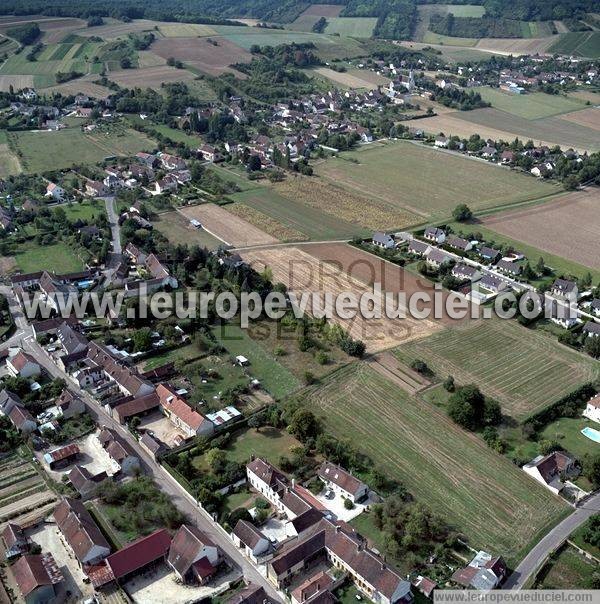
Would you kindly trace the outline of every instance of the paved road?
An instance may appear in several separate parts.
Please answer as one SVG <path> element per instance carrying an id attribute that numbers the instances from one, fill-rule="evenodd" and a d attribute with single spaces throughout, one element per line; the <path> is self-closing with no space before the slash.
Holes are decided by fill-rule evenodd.
<path id="1" fill-rule="evenodd" d="M 523 588 L 528 580 L 544 563 L 548 555 L 561 545 L 567 538 L 589 518 L 593 515 L 600 512 L 600 491 L 586 501 L 571 514 L 544 536 L 520 563 L 505 583 L 502 589 L 511 589 L 518 590 Z"/>
<path id="2" fill-rule="evenodd" d="M 209 536 L 241 571 L 246 578 L 264 587 L 275 601 L 280 601 L 281 597 L 266 578 L 261 575 L 255 566 L 248 561 L 235 546 L 225 531 L 218 524 L 214 522 L 209 514 L 199 506 L 195 499 L 169 475 L 167 471 L 147 453 L 129 431 L 108 415 L 89 393 L 80 389 L 70 380 L 69 376 L 58 367 L 38 343 L 9 287 L 0 286 L 0 293 L 7 297 L 18 330 L 11 339 L 3 343 L 0 348 L 6 348 L 10 346 L 21 346 L 39 362 L 52 377 L 64 379 L 72 390 L 77 391 L 85 403 L 89 413 L 99 425 L 111 428 L 127 441 L 140 459 L 145 472 L 152 477 L 160 489 L 167 494 L 175 506 L 185 515 L 188 520 Z"/>
<path id="3" fill-rule="evenodd" d="M 117 215 L 114 197 L 104 197 L 111 232 L 113 247 L 113 253 L 120 255 L 122 252 L 120 236 L 120 228 Z"/>

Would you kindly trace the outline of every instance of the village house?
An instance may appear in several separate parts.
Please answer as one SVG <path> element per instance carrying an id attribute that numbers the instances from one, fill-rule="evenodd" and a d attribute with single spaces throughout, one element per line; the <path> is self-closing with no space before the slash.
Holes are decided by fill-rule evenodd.
<path id="1" fill-rule="evenodd" d="M 264 588 L 256 584 L 249 582 L 246 586 L 228 598 L 225 602 L 225 604 L 276 604 L 276 601 L 268 596 Z"/>
<path id="2" fill-rule="evenodd" d="M 32 356 L 20 349 L 15 355 L 7 358 L 6 365 L 7 369 L 13 377 L 32 378 L 38 377 L 41 373 L 41 367 Z"/>
<path id="3" fill-rule="evenodd" d="M 98 439 L 101 445 L 112 459 L 117 465 L 122 473 L 128 476 L 137 475 L 141 469 L 140 460 L 127 442 L 112 430 L 105 427 L 99 432 Z"/>
<path id="4" fill-rule="evenodd" d="M 324 462 L 317 471 L 318 477 L 323 481 L 327 488 L 347 499 L 355 503 L 359 502 L 368 497 L 369 490 L 367 485 L 339 466 L 333 464 L 329 462 Z"/>
<path id="5" fill-rule="evenodd" d="M 589 306 L 589 309 L 590 313 L 600 317 L 600 298 L 597 298 L 592 300 Z"/>
<path id="6" fill-rule="evenodd" d="M 409 244 L 408 248 L 408 252 L 418 256 L 422 256 L 426 255 L 429 250 L 432 249 L 431 246 L 417 239 L 412 239 Z"/>
<path id="7" fill-rule="evenodd" d="M 73 394 L 69 389 L 65 388 L 59 397 L 54 403 L 54 407 L 49 409 L 50 410 L 56 409 L 56 415 L 65 419 L 68 419 L 75 416 L 80 415 L 85 412 L 86 409 L 85 404 L 81 398 Z"/>
<path id="8" fill-rule="evenodd" d="M 178 170 L 184 170 L 187 166 L 186 162 L 182 158 L 166 153 L 159 153 L 159 159 L 162 165 L 165 169 L 169 171 Z"/>
<path id="9" fill-rule="evenodd" d="M 57 594 L 57 587 L 64 579 L 61 571 L 51 553 L 36 555 L 24 555 L 9 568 L 26 604 L 46 604 L 54 601 Z"/>
<path id="10" fill-rule="evenodd" d="M 47 186 L 45 196 L 50 197 L 54 200 L 61 203 L 64 199 L 66 194 L 64 189 L 56 184 L 51 182 Z"/>
<path id="11" fill-rule="evenodd" d="M 481 279 L 477 282 L 477 286 L 481 287 L 494 293 L 498 293 L 508 288 L 508 284 L 504 280 L 497 276 L 490 273 L 484 273 Z"/>
<path id="12" fill-rule="evenodd" d="M 118 420 L 120 424 L 125 425 L 131 418 L 136 417 L 143 416 L 154 410 L 159 408 L 160 404 L 160 400 L 156 390 L 150 393 L 140 397 L 130 399 L 128 398 L 112 407 L 109 404 L 106 408 L 107 412 Z"/>
<path id="13" fill-rule="evenodd" d="M 449 141 L 447 137 L 443 136 L 437 136 L 434 143 L 435 147 L 442 148 L 447 148 L 449 143 Z"/>
<path id="14" fill-rule="evenodd" d="M 212 163 L 220 161 L 222 158 L 222 156 L 216 147 L 208 144 L 205 144 L 197 149 L 197 154 L 201 156 L 205 160 Z"/>
<path id="15" fill-rule="evenodd" d="M 53 517 L 65 540 L 73 552 L 80 565 L 83 566 L 98 563 L 110 554 L 110 546 L 87 510 L 80 500 L 65 497 L 54 510 Z"/>
<path id="16" fill-rule="evenodd" d="M 427 598 L 431 599 L 433 592 L 437 587 L 437 583 L 430 579 L 421 575 L 419 575 L 413 580 L 412 584 L 415 588 Z"/>
<path id="17" fill-rule="evenodd" d="M 521 467 L 526 473 L 545 486 L 555 494 L 559 494 L 565 486 L 564 481 L 568 478 L 577 475 L 578 472 L 574 458 L 562 451 L 556 451 L 545 456 L 539 455 L 530 462 Z"/>
<path id="18" fill-rule="evenodd" d="M 106 196 L 110 194 L 110 189 L 104 183 L 100 181 L 88 180 L 85 185 L 85 190 L 88 195 L 92 197 L 102 197 Z"/>
<path id="19" fill-rule="evenodd" d="M 451 275 L 454 277 L 462 281 L 469 281 L 473 282 L 478 280 L 481 276 L 481 273 L 474 266 L 468 265 L 464 263 L 458 263 L 452 268 Z"/>
<path id="20" fill-rule="evenodd" d="M 504 165 L 508 165 L 514 163 L 516 156 L 514 152 L 509 150 L 504 150 L 500 156 L 501 162 Z"/>
<path id="21" fill-rule="evenodd" d="M 489 262 L 493 264 L 497 260 L 500 255 L 500 252 L 494 248 L 483 246 L 478 251 L 480 257 Z"/>
<path id="22" fill-rule="evenodd" d="M 496 263 L 495 268 L 501 272 L 505 273 L 513 277 L 516 277 L 520 275 L 523 269 L 522 265 L 507 260 L 501 259 Z"/>
<path id="23" fill-rule="evenodd" d="M 578 287 L 576 282 L 560 278 L 555 280 L 550 289 L 550 293 L 555 296 L 562 298 L 567 298 L 576 301 L 578 294 Z"/>
<path id="24" fill-rule="evenodd" d="M 570 329 L 579 323 L 578 314 L 569 304 L 546 296 L 545 301 L 546 310 L 547 312 L 549 307 L 549 317 L 552 322 L 566 329 Z"/>
<path id="25" fill-rule="evenodd" d="M 479 551 L 467 566 L 459 569 L 452 576 L 452 581 L 464 587 L 469 588 L 486 591 L 497 588 L 507 575 L 507 567 L 502 557 L 493 557 L 488 553 L 483 551 Z"/>
<path id="26" fill-rule="evenodd" d="M 428 241 L 438 244 L 440 244 L 444 242 L 446 238 L 446 234 L 442 229 L 435 227 L 429 227 L 424 230 L 423 238 Z"/>
<path id="27" fill-rule="evenodd" d="M 334 588 L 334 578 L 326 572 L 321 570 L 309 577 L 291 592 L 291 600 L 292 604 L 303 604 L 306 602 L 324 604 L 333 604 L 338 601 L 331 592 Z"/>
<path id="28" fill-rule="evenodd" d="M 268 462 L 260 458 L 256 458 L 246 465 L 247 477 L 250 486 L 261 494 L 281 511 L 282 511 L 281 499 L 288 486 L 288 480 L 283 474 Z"/>
<path id="29" fill-rule="evenodd" d="M 37 424 L 34 418 L 26 408 L 19 405 L 15 405 L 8 414 L 9 419 L 18 430 L 24 434 L 30 434 L 37 430 Z"/>
<path id="30" fill-rule="evenodd" d="M 155 155 L 144 152 L 138 152 L 135 156 L 136 160 L 141 164 L 151 169 L 155 167 L 158 163 L 158 159 Z"/>
<path id="31" fill-rule="evenodd" d="M 221 556 L 219 549 L 205 534 L 194 526 L 183 524 L 174 535 L 167 560 L 168 565 L 172 568 L 179 580 L 189 584 L 205 584 L 216 571 L 220 562 Z"/>
<path id="32" fill-rule="evenodd" d="M 587 418 L 600 424 L 600 394 L 597 394 L 588 401 L 582 415 Z"/>
<path id="33" fill-rule="evenodd" d="M 249 558 L 256 564 L 258 559 L 268 553 L 271 546 L 270 542 L 264 534 L 252 524 L 244 520 L 239 520 L 236 525 L 231 535 L 233 541 L 236 546 L 244 550 L 244 555 Z"/>
<path id="34" fill-rule="evenodd" d="M 394 237 L 390 235 L 382 232 L 374 232 L 372 239 L 372 244 L 378 247 L 386 249 L 393 249 L 395 246 L 395 242 Z"/>
<path id="35" fill-rule="evenodd" d="M 90 341 L 81 333 L 73 328 L 69 323 L 63 321 L 56 331 L 57 338 L 61 345 L 66 355 L 72 355 L 85 352 L 87 349 Z"/>
<path id="36" fill-rule="evenodd" d="M 461 237 L 454 236 L 446 239 L 446 245 L 454 249 L 464 252 L 470 251 L 473 247 L 473 243 Z"/>
<path id="37" fill-rule="evenodd" d="M 0 416 L 8 416 L 9 414 L 15 406 L 22 406 L 22 401 L 20 397 L 16 394 L 12 392 L 7 389 L 3 389 L 0 393 Z"/>
<path id="38" fill-rule="evenodd" d="M 140 437 L 139 441 L 141 446 L 156 460 L 165 448 L 164 445 L 151 436 L 148 432 L 144 432 L 144 434 Z"/>
<path id="39" fill-rule="evenodd" d="M 167 384 L 159 384 L 156 390 L 160 402 L 160 406 L 162 410 L 172 423 L 183 431 L 188 438 L 201 435 L 210 435 L 214 430 L 213 424 L 206 418 L 195 410 L 182 398 L 177 393 L 173 387 Z"/>
<path id="40" fill-rule="evenodd" d="M 583 328 L 583 333 L 587 335 L 587 337 L 600 337 L 600 324 L 593 321 L 587 321 Z"/>
<path id="41" fill-rule="evenodd" d="M 439 269 L 442 265 L 451 263 L 455 260 L 451 255 L 437 248 L 429 248 L 425 255 L 425 259 L 427 264 L 437 269 Z"/>
<path id="42" fill-rule="evenodd" d="M 8 522 L 2 531 L 1 536 L 6 560 L 11 560 L 27 552 L 29 548 L 29 542 L 22 528 L 17 524 Z"/>
<path id="43" fill-rule="evenodd" d="M 108 478 L 107 473 L 103 471 L 95 475 L 91 475 L 89 471 L 84 467 L 80 466 L 75 466 L 68 474 L 68 478 L 70 483 L 79 494 L 82 500 L 84 501 L 93 497 L 96 495 L 99 485 Z"/>

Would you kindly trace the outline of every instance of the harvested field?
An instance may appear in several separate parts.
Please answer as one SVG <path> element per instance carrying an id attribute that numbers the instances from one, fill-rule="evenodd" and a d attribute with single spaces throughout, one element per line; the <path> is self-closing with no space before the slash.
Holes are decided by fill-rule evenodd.
<path id="1" fill-rule="evenodd" d="M 425 378 L 409 367 L 399 362 L 397 358 L 390 352 L 386 351 L 369 356 L 365 362 L 375 371 L 388 380 L 393 382 L 409 394 L 413 395 L 427 387 L 430 383 Z"/>
<path id="2" fill-rule="evenodd" d="M 187 70 L 164 65 L 162 66 L 152 67 L 141 69 L 122 70 L 111 72 L 110 79 L 120 85 L 127 88 L 136 88 L 134 87 L 149 88 L 159 90 L 162 83 L 184 82 L 193 80 L 195 76 Z"/>
<path id="3" fill-rule="evenodd" d="M 159 214 L 153 221 L 153 227 L 159 231 L 170 241 L 174 244 L 182 244 L 197 245 L 211 249 L 216 248 L 223 243 L 203 229 L 197 229 L 191 226 L 189 220 L 176 211 Z"/>
<path id="4" fill-rule="evenodd" d="M 600 108 L 593 107 L 590 108 L 563 115 L 561 119 L 592 129 L 596 131 L 600 131 Z"/>
<path id="5" fill-rule="evenodd" d="M 313 71 L 335 83 L 351 89 L 375 89 L 380 85 L 384 85 L 389 83 L 389 79 L 372 72 L 365 70 L 350 70 L 346 72 L 338 72 L 326 67 L 320 67 L 310 71 Z"/>
<path id="6" fill-rule="evenodd" d="M 311 4 L 302 14 L 302 16 L 310 15 L 320 17 L 338 17 L 344 7 L 343 5 L 325 4 Z"/>
<path id="7" fill-rule="evenodd" d="M 550 36 L 545 38 L 503 39 L 484 38 L 475 43 L 475 48 L 503 55 L 518 55 L 544 54 L 548 52 L 550 47 L 558 38 L 558 36 Z"/>
<path id="8" fill-rule="evenodd" d="M 423 41 L 427 44 L 437 44 L 446 46 L 465 47 L 475 47 L 478 41 L 478 38 L 472 38 L 452 37 L 434 33 L 430 31 L 426 31 L 423 37 Z"/>
<path id="9" fill-rule="evenodd" d="M 600 188 L 591 187 L 582 192 L 571 192 L 555 200 L 531 208 L 500 213 L 482 219 L 481 223 L 492 230 L 545 251 L 568 259 L 591 268 L 600 269 L 600 240 L 598 236 L 598 217 L 600 213 Z M 565 224 L 569 225 L 568 229 L 563 228 Z"/>
<path id="10" fill-rule="evenodd" d="M 370 231 L 323 212 L 317 207 L 311 207 L 291 197 L 285 197 L 272 188 L 260 186 L 228 196 L 233 200 L 256 209 L 262 213 L 271 217 L 279 223 L 295 231 L 306 234 L 308 238 L 316 240 L 349 239 L 356 235 L 368 235 Z"/>
<path id="11" fill-rule="evenodd" d="M 343 270 L 329 262 L 322 261 L 317 255 L 319 247 L 309 253 L 303 250 L 306 246 L 299 247 L 276 247 L 268 249 L 242 251 L 243 258 L 261 273 L 267 266 L 272 272 L 274 281 L 284 283 L 290 291 L 295 292 L 299 297 L 303 295 L 308 296 L 306 310 L 311 314 L 323 307 L 325 294 L 330 294 L 334 300 L 325 301 L 326 308 L 334 311 L 335 296 L 344 292 L 352 292 L 358 296 L 368 293 L 373 294 L 373 290 L 362 281 L 353 277 L 351 272 Z M 364 341 L 369 352 L 374 352 L 386 349 L 407 341 L 424 337 L 442 328 L 442 324 L 429 319 L 417 320 L 412 318 L 391 320 L 386 317 L 379 319 L 366 319 L 359 315 L 352 319 L 342 319 L 334 312 L 331 320 L 345 329 L 355 338 Z M 349 262 L 358 257 L 364 259 L 363 253 L 348 246 L 342 250 Z M 317 306 L 313 306 L 312 293 L 318 295 Z M 411 279 L 411 286 L 416 285 Z"/>
<path id="12" fill-rule="evenodd" d="M 208 25 L 189 23 L 161 23 L 159 26 L 159 32 L 166 37 L 189 37 L 210 36 L 217 35 L 217 33 L 213 28 Z"/>
<path id="13" fill-rule="evenodd" d="M 458 203 L 467 203 L 472 209 L 481 209 L 540 197 L 553 192 L 556 188 L 548 183 L 492 165 L 451 153 L 442 152 L 420 144 L 403 141 L 377 146 L 371 145 L 326 161 L 317 166 L 317 173 L 341 186 L 347 187 L 373 199 L 377 199 L 391 207 L 404 208 L 423 217 L 446 216 Z M 376 229 L 389 229 L 403 226 L 397 221 L 388 220 L 386 226 L 376 224 L 372 221 L 364 225 Z M 427 119 L 418 120 L 419 127 L 426 128 Z M 445 119 L 451 116 L 443 116 L 438 119 Z"/>
<path id="14" fill-rule="evenodd" d="M 0 92 L 9 92 L 11 85 L 14 90 L 19 90 L 25 88 L 32 88 L 34 85 L 34 80 L 33 75 L 4 75 L 0 74 Z"/>
<path id="15" fill-rule="evenodd" d="M 313 15 L 301 15 L 291 23 L 285 25 L 285 28 L 291 31 L 307 32 L 311 32 L 314 25 L 319 21 L 320 17 Z"/>
<path id="16" fill-rule="evenodd" d="M 74 95 L 81 94 L 95 98 L 106 98 L 111 94 L 111 90 L 103 86 L 96 84 L 92 81 L 98 79 L 96 75 L 83 78 L 46 89 L 44 92 L 50 94 L 56 92 L 66 95 Z M 90 77 L 90 80 L 85 79 Z"/>
<path id="17" fill-rule="evenodd" d="M 405 293 L 407 297 L 416 292 L 426 292 L 432 297 L 435 290 L 432 283 L 411 272 L 371 254 L 344 243 L 329 243 L 319 244 L 303 245 L 303 250 L 335 268 L 338 272 L 362 283 L 371 288 L 377 283 L 381 285 L 382 291 L 395 294 Z M 444 315 L 438 322 L 445 324 L 450 324 L 458 322 Z M 445 290 L 442 294 L 442 300 L 444 304 L 449 295 Z M 430 304 L 424 304 L 424 308 L 431 308 Z"/>
<path id="18" fill-rule="evenodd" d="M 533 480 L 507 459 L 491 450 L 478 435 L 464 431 L 442 411 L 429 403 L 413 397 L 363 363 L 356 363 L 340 369 L 294 397 L 318 414 L 326 425 L 337 437 L 350 442 L 370 457 L 378 470 L 402 483 L 416 500 L 440 515 L 446 522 L 466 536 L 471 547 L 501 552 L 511 566 L 521 557 L 530 543 L 568 512 L 569 506 Z"/>
<path id="19" fill-rule="evenodd" d="M 105 40 L 111 40 L 125 37 L 130 33 L 149 31 L 153 31 L 155 26 L 161 27 L 163 23 L 149 20 L 133 20 L 127 23 L 114 19 L 104 18 L 105 24 L 103 25 L 90 28 L 84 27 L 75 33 L 82 36 L 97 36 Z M 166 25 L 172 25 L 169 23 L 164 23 Z"/>
<path id="20" fill-rule="evenodd" d="M 61 41 L 69 34 L 83 27 L 86 27 L 86 22 L 80 19 L 70 18 L 63 19 L 59 19 L 47 20 L 43 22 L 38 22 L 43 33 L 42 41 L 46 44 L 57 43 Z"/>
<path id="21" fill-rule="evenodd" d="M 163 58 L 150 51 L 145 50 L 143 51 L 138 51 L 138 68 L 145 68 L 161 66 L 166 64 L 166 59 Z"/>
<path id="22" fill-rule="evenodd" d="M 474 134 L 478 134 L 483 138 L 501 139 L 510 141 L 517 137 L 532 140 L 539 145 L 571 147 L 581 152 L 592 151 L 600 147 L 597 134 L 589 129 L 559 117 L 552 117 L 541 120 L 529 120 L 506 113 L 493 108 L 485 108 L 466 112 L 457 112 L 421 119 L 409 125 L 420 128 L 429 133 L 436 134 L 443 133 L 448 136 L 453 135 L 467 138 Z"/>
<path id="23" fill-rule="evenodd" d="M 594 105 L 600 105 L 600 93 L 587 90 L 579 90 L 581 91 L 570 92 L 569 96 L 580 99 L 586 102 L 590 101 L 589 102 Z"/>
<path id="24" fill-rule="evenodd" d="M 369 191 L 350 192 L 337 186 L 330 182 L 309 177 L 295 176 L 273 186 L 279 194 L 358 226 L 376 230 L 398 228 L 405 228 L 423 221 L 414 211 L 401 208 L 396 208 L 386 200 L 368 197 Z"/>
<path id="25" fill-rule="evenodd" d="M 251 54 L 239 46 L 222 37 L 212 39 L 213 43 L 205 38 L 189 38 L 182 37 L 159 39 L 152 44 L 152 52 L 165 59 L 173 57 L 194 68 L 212 75 L 219 75 L 226 72 L 234 73 L 240 77 L 241 74 L 228 66 L 236 63 L 247 62 L 251 60 Z"/>
<path id="26" fill-rule="evenodd" d="M 197 219 L 205 230 L 229 245 L 239 246 L 262 245 L 280 242 L 275 238 L 222 208 L 213 204 L 204 204 L 203 205 L 191 206 L 179 210 L 187 219 Z"/>
<path id="27" fill-rule="evenodd" d="M 396 354 L 399 359 L 408 364 L 417 359 L 424 360 L 440 379 L 452 374 L 459 384 L 476 384 L 486 395 L 494 398 L 500 402 L 503 413 L 520 421 L 552 404 L 579 386 L 597 379 L 600 375 L 600 367 L 593 359 L 557 343 L 555 339 L 543 333 L 527 329 L 512 320 L 493 319 L 466 323 L 433 335 L 416 343 L 409 343 L 397 349 Z"/>
<path id="28" fill-rule="evenodd" d="M 227 211 L 242 219 L 270 235 L 281 241 L 293 242 L 294 241 L 303 241 L 308 238 L 304 233 L 288 227 L 280 223 L 270 216 L 251 206 L 240 203 L 235 203 L 224 206 Z"/>

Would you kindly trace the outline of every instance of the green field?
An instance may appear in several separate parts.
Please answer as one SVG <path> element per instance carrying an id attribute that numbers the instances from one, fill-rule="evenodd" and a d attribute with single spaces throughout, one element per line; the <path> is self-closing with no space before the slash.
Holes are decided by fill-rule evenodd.
<path id="1" fill-rule="evenodd" d="M 68 168 L 75 164 L 96 164 L 111 156 L 128 156 L 143 150 L 151 150 L 155 147 L 155 143 L 142 134 L 134 130 L 118 126 L 107 132 L 101 132 L 95 131 L 89 134 L 84 133 L 78 128 L 69 128 L 55 132 L 37 132 L 27 131 L 10 133 L 9 138 L 13 147 L 21 152 L 21 161 L 24 173 L 35 173 Z"/>
<path id="2" fill-rule="evenodd" d="M 213 328 L 213 332 L 217 340 L 232 356 L 243 355 L 250 361 L 246 371 L 253 377 L 259 379 L 263 387 L 275 398 L 283 397 L 293 391 L 299 386 L 299 382 L 295 376 L 278 362 L 275 358 L 248 336 L 245 330 L 233 324 Z"/>
<path id="3" fill-rule="evenodd" d="M 466 203 L 473 209 L 487 208 L 545 196 L 557 190 L 556 186 L 530 177 L 456 155 L 443 152 L 421 145 L 403 141 L 380 146 L 368 146 L 354 152 L 342 153 L 339 157 L 328 160 L 317 166 L 316 172 L 341 186 L 345 186 L 398 207 L 404 207 L 423 216 L 447 216 L 458 203 Z"/>
<path id="4" fill-rule="evenodd" d="M 191 227 L 188 220 L 177 211 L 160 213 L 153 221 L 153 226 L 165 236 L 172 244 L 182 244 L 197 245 L 211 249 L 215 249 L 223 243 L 214 237 L 202 228 L 198 229 Z"/>
<path id="5" fill-rule="evenodd" d="M 194 149 L 202 145 L 203 141 L 200 137 L 191 135 L 180 129 L 170 127 L 165 124 L 149 124 L 146 122 L 147 127 L 158 132 L 176 142 L 182 142 Z"/>
<path id="6" fill-rule="evenodd" d="M 197 357 L 200 356 L 200 352 L 193 344 L 188 344 L 167 351 L 149 358 L 143 362 L 143 371 L 148 371 L 172 362 L 183 361 L 188 361 Z"/>
<path id="7" fill-rule="evenodd" d="M 499 89 L 485 86 L 472 89 L 479 92 L 484 100 L 491 103 L 493 107 L 519 117 L 530 120 L 534 120 L 570 112 L 585 108 L 585 103 L 562 95 L 551 95 L 539 92 L 520 95 L 505 92 Z"/>
<path id="8" fill-rule="evenodd" d="M 81 203 L 65 204 L 61 206 L 65 212 L 68 219 L 72 221 L 81 220 L 89 222 L 93 224 L 97 217 L 106 213 L 105 206 L 103 201 L 85 201 Z"/>
<path id="9" fill-rule="evenodd" d="M 46 270 L 53 271 L 57 273 L 66 273 L 79 271 L 84 268 L 82 261 L 74 255 L 73 251 L 67 244 L 60 242 L 43 246 L 30 242 L 19 245 L 17 252 L 14 256 L 18 267 L 24 273 L 34 272 L 42 270 Z"/>
<path id="10" fill-rule="evenodd" d="M 362 38 L 370 38 L 376 25 L 377 19 L 368 17 L 331 17 L 327 19 L 327 26 L 325 30 L 325 34 L 338 34 L 344 36 Z"/>
<path id="11" fill-rule="evenodd" d="M 591 58 L 600 58 L 600 31 L 593 31 L 591 32 L 572 32 L 561 34 L 559 39 L 549 48 L 549 52 L 567 55 L 572 55 Z"/>
<path id="12" fill-rule="evenodd" d="M 569 510 L 566 503 L 553 496 L 505 458 L 495 453 L 476 435 L 465 432 L 434 406 L 413 398 L 364 364 L 353 364 L 333 373 L 319 385 L 307 388 L 297 397 L 321 417 L 331 432 L 363 451 L 372 459 L 375 466 L 387 476 L 399 480 L 417 500 L 439 514 L 450 524 L 466 536 L 471 546 L 503 555 L 511 564 L 519 559 L 531 542 Z"/>
<path id="13" fill-rule="evenodd" d="M 489 319 L 469 323 L 459 327 L 442 331 L 420 340 L 406 343 L 397 349 L 395 353 L 400 360 L 409 364 L 416 359 L 424 360 L 441 380 L 452 374 L 459 384 L 475 383 L 487 395 L 499 401 L 504 414 L 520 421 L 551 404 L 572 391 L 578 386 L 600 377 L 600 365 L 589 357 L 557 344 L 556 340 L 545 334 L 527 329 L 513 320 Z"/>
<path id="14" fill-rule="evenodd" d="M 429 44 L 436 44 L 452 46 L 471 47 L 475 46 L 478 42 L 478 38 L 468 38 L 452 37 L 439 34 L 430 31 L 426 31 L 423 37 L 423 42 Z"/>
<path id="15" fill-rule="evenodd" d="M 570 590 L 590 588 L 593 575 L 600 570 L 598 563 L 587 560 L 573 548 L 567 545 L 554 555 L 540 573 L 535 588 L 538 589 L 570 589 Z"/>
<path id="16" fill-rule="evenodd" d="M 262 187 L 238 193 L 228 196 L 234 200 L 255 208 L 271 217 L 282 224 L 303 233 L 312 240 L 349 239 L 356 235 L 367 234 L 367 231 L 357 226 L 339 219 L 331 215 L 282 195 L 270 188 Z"/>

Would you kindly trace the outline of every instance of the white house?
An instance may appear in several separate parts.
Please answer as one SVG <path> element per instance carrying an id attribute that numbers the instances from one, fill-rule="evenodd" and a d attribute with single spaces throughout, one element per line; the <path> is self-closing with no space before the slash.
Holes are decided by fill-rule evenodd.
<path id="1" fill-rule="evenodd" d="M 588 401 L 585 409 L 582 414 L 585 417 L 600 424 L 600 394 L 598 394 L 592 398 Z"/>
<path id="2" fill-rule="evenodd" d="M 575 466 L 575 462 L 573 458 L 561 451 L 557 451 L 545 456 L 540 455 L 522 467 L 523 470 L 554 493 L 559 494 L 564 487 L 564 478 L 573 473 Z"/>
<path id="3" fill-rule="evenodd" d="M 329 489 L 354 502 L 362 500 L 368 496 L 369 490 L 367 485 L 342 468 L 329 462 L 324 462 L 316 473 Z"/>
<path id="4" fill-rule="evenodd" d="M 424 231 L 423 238 L 427 240 L 435 243 L 440 244 L 444 242 L 446 238 L 446 234 L 442 229 L 435 227 L 429 227 Z"/>
<path id="5" fill-rule="evenodd" d="M 270 543 L 266 536 L 253 525 L 247 521 L 239 520 L 234 529 L 231 535 L 233 541 L 236 546 L 244 551 L 244 554 L 254 562 L 256 563 L 258 558 L 265 555 L 270 550 Z"/>
<path id="6" fill-rule="evenodd" d="M 379 247 L 386 249 L 393 249 L 395 246 L 395 242 L 394 238 L 390 235 L 382 232 L 374 232 L 372 239 L 372 244 Z"/>
<path id="7" fill-rule="evenodd" d="M 60 186 L 53 183 L 48 183 L 46 191 L 45 196 L 53 198 L 56 201 L 63 201 L 65 196 L 65 190 Z"/>
<path id="8" fill-rule="evenodd" d="M 211 421 L 195 410 L 182 399 L 170 385 L 161 384 L 157 387 L 156 392 L 160 401 L 160 407 L 174 425 L 178 427 L 185 433 L 187 438 L 200 435 L 210 435 L 214 430 L 214 426 Z"/>
<path id="9" fill-rule="evenodd" d="M 39 376 L 41 372 L 41 367 L 33 358 L 22 350 L 20 350 L 17 354 L 7 359 L 6 364 L 8 370 L 13 377 L 17 377 L 30 378 Z"/>

